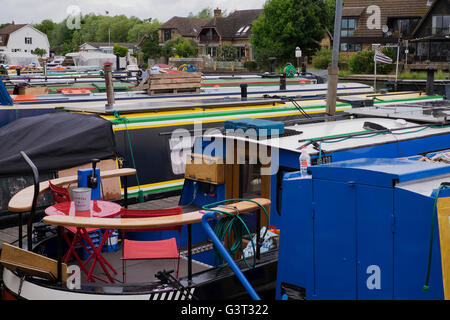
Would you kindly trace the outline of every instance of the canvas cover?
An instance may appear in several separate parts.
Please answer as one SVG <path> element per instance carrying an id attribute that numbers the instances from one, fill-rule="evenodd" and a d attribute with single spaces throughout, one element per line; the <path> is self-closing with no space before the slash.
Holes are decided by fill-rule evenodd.
<path id="1" fill-rule="evenodd" d="M 35 67 L 40 67 L 40 62 L 39 64 L 38 56 L 30 53 L 28 52 L 4 52 L 6 53 L 2 53 L 2 59 L 4 60 L 4 64 L 11 65 L 29 65 L 34 64 L 37 66 Z"/>
<path id="2" fill-rule="evenodd" d="M 99 52 L 80 52 L 76 53 L 71 53 L 70 55 L 74 62 L 75 66 L 93 66 L 103 68 L 105 62 L 109 62 L 113 64 L 113 69 L 117 68 L 116 67 L 116 57 L 114 54 L 110 54 Z"/>
<path id="3" fill-rule="evenodd" d="M 88 163 L 95 158 L 102 160 L 116 157 L 116 147 L 112 124 L 108 121 L 96 115 L 81 114 L 65 112 L 57 112 L 37 116 L 22 118 L 0 128 L 0 176 L 29 175 L 32 171 L 20 154 L 23 150 L 35 164 L 40 173 L 65 169 Z"/>

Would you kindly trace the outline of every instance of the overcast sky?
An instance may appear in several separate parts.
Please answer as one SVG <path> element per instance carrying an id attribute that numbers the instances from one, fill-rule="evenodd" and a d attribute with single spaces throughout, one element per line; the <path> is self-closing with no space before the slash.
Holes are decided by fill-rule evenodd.
<path id="1" fill-rule="evenodd" d="M 262 9 L 266 0 L 159 0 L 43 0 L 39 1 L 33 0 L 2 0 L 0 15 L 0 23 L 11 23 L 13 20 L 16 24 L 29 23 L 38 23 L 45 19 L 51 19 L 56 22 L 59 22 L 69 15 L 67 9 L 71 6 L 79 6 L 83 15 L 88 13 L 105 14 L 105 10 L 109 11 L 109 15 L 117 15 L 124 14 L 129 17 L 134 16 L 142 19 L 151 18 L 156 18 L 161 22 L 165 22 L 173 16 L 188 16 L 189 12 L 197 13 L 205 8 L 214 8 L 218 7 L 229 12 L 236 10 L 255 9 Z"/>

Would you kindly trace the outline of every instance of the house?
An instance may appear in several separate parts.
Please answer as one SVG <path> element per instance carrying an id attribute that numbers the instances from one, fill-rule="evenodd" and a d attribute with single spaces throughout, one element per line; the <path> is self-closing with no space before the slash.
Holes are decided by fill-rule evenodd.
<path id="1" fill-rule="evenodd" d="M 426 13 L 412 33 L 412 39 L 409 41 L 408 50 L 414 50 L 414 56 L 415 62 L 423 62 L 427 60 L 435 62 L 439 62 L 446 63 L 450 62 L 450 0 L 434 0 Z"/>
<path id="2" fill-rule="evenodd" d="M 381 0 L 346 0 L 343 8 L 341 30 L 340 51 L 349 54 L 359 51 L 372 49 L 372 44 L 377 44 L 394 47 L 400 44 L 401 59 L 406 59 L 405 52 L 413 52 L 412 59 L 422 59 L 426 56 L 430 60 L 436 59 L 440 60 L 448 58 L 448 42 L 450 15 L 450 0 L 393 0 L 389 1 Z M 419 40 L 427 37 L 427 41 Z"/>
<path id="3" fill-rule="evenodd" d="M 202 25 L 206 24 L 210 19 L 205 19 L 185 17 L 181 17 L 175 16 L 163 24 L 158 28 L 159 39 L 160 45 L 170 40 L 176 39 L 182 37 L 185 41 L 190 39 L 196 41 L 197 34 L 200 32 Z"/>
<path id="4" fill-rule="evenodd" d="M 40 31 L 29 24 L 17 24 L 13 23 L 6 26 L 0 29 L 0 53 L 3 52 L 5 53 L 10 52 L 17 52 L 30 53 L 37 48 L 44 49 L 46 52 L 45 56 L 49 57 L 50 47 L 48 39 L 46 34 Z"/>
<path id="5" fill-rule="evenodd" d="M 237 49 L 238 59 L 241 60 L 254 60 L 253 51 L 249 39 L 250 39 L 252 27 L 252 23 L 263 13 L 263 9 L 247 10 L 239 10 L 235 11 L 226 17 L 222 17 L 220 9 L 214 9 L 214 18 L 207 23 L 203 25 L 197 36 L 197 40 L 199 45 L 199 50 L 200 54 L 216 57 L 218 47 L 226 44 L 231 45 Z"/>

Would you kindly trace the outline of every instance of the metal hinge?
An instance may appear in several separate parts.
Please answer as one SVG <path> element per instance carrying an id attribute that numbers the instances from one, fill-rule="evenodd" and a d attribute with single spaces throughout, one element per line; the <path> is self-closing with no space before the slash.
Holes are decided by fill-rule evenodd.
<path id="1" fill-rule="evenodd" d="M 397 226 L 396 221 L 396 217 L 393 215 L 391 215 L 392 225 L 391 229 L 393 234 L 394 233 L 396 232 L 396 224 Z"/>
<path id="2" fill-rule="evenodd" d="M 315 219 L 316 203 L 314 201 L 313 203 L 312 201 L 311 206 L 312 219 Z"/>

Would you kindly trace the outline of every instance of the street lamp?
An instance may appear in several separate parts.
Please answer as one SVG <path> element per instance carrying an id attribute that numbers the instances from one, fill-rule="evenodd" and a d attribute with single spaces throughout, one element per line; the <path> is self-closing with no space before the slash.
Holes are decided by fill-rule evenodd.
<path id="1" fill-rule="evenodd" d="M 301 59 L 302 53 L 302 52 L 300 48 L 298 47 L 296 47 L 295 52 L 295 56 L 297 59 L 297 64 L 298 74 L 300 74 L 299 61 L 300 57 Z"/>

